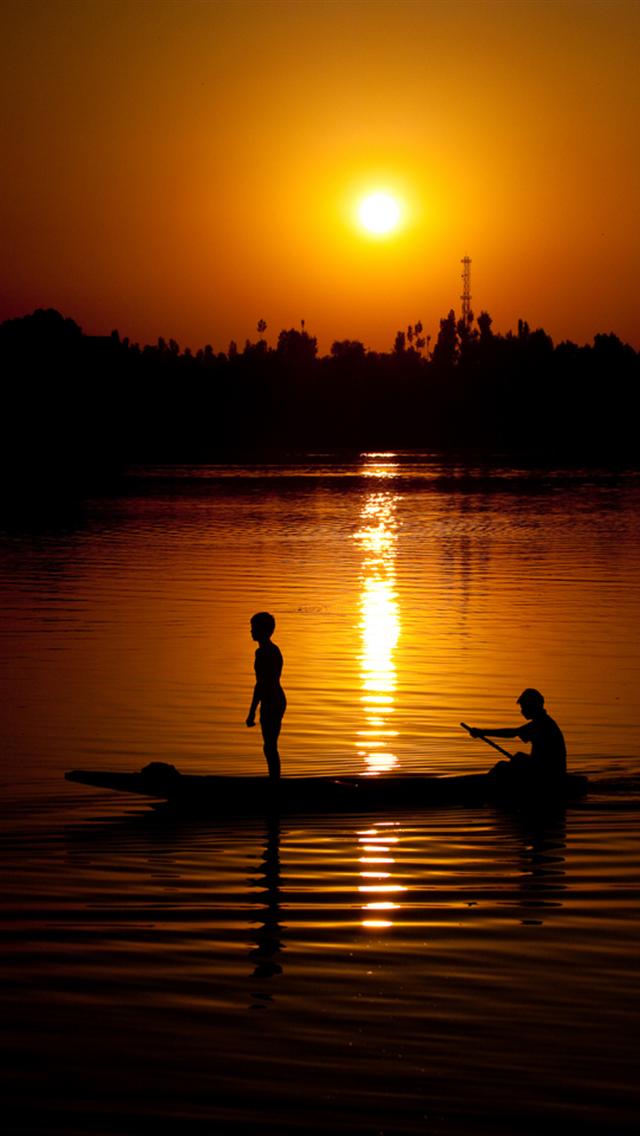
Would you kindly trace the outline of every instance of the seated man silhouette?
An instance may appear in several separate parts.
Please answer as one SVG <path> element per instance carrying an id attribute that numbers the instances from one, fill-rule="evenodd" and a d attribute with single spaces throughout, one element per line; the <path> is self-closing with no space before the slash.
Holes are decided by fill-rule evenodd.
<path id="1" fill-rule="evenodd" d="M 470 733 L 474 737 L 518 738 L 522 741 L 531 743 L 531 754 L 518 752 L 508 761 L 500 761 L 490 771 L 492 775 L 507 784 L 515 780 L 550 785 L 561 781 L 566 773 L 566 747 L 564 737 L 558 725 L 545 709 L 543 695 L 536 689 L 526 688 L 517 700 L 522 714 L 528 720 L 525 725 L 512 728 L 471 728 Z"/>

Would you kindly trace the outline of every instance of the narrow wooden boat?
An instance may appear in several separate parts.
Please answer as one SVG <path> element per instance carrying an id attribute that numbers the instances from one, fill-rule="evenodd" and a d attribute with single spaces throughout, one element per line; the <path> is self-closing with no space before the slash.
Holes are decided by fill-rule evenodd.
<path id="1" fill-rule="evenodd" d="M 285 812 L 357 812 L 403 807 L 420 808 L 448 804 L 470 805 L 497 802 L 523 807 L 554 805 L 579 798 L 588 791 L 588 778 L 575 774 L 568 775 L 552 788 L 529 784 L 500 784 L 489 773 L 442 777 L 425 774 L 394 774 L 374 776 L 308 777 L 284 777 L 273 785 L 267 777 L 199 775 L 182 774 L 171 765 L 156 762 L 135 773 L 76 770 L 65 773 L 66 780 L 89 786 L 114 790 L 163 800 L 182 810 L 215 814 L 253 813 L 272 808 Z"/>

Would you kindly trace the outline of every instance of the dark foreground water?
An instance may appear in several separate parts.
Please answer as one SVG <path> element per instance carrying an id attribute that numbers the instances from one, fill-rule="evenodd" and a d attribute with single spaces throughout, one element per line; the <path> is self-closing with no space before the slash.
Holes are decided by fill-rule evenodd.
<path id="1" fill-rule="evenodd" d="M 95 502 L 79 516 L 3 535 L 1 692 L 4 735 L 1 926 L 3 945 L 2 1081 L 5 1118 L 10 1132 L 132 1135 L 143 1132 L 544 1133 L 549 1125 L 602 1134 L 636 1130 L 639 899 L 639 490 L 636 478 L 533 478 L 508 470 L 490 479 L 384 457 L 336 470 L 211 471 L 170 480 L 148 470 L 121 500 Z M 157 756 L 194 771 L 255 772 L 261 768 L 259 738 L 242 727 L 252 686 L 248 615 L 262 606 L 275 611 L 289 699 L 282 750 L 287 773 L 420 768 L 442 773 L 478 770 L 491 754 L 458 731 L 459 719 L 498 724 L 518 721 L 514 698 L 526 684 L 540 686 L 568 736 L 572 768 L 590 773 L 595 788 L 585 801 L 557 814 L 534 817 L 491 809 L 418 809 L 364 815 L 180 821 L 133 800 L 66 784 L 62 772 L 77 765 L 132 769 Z"/>

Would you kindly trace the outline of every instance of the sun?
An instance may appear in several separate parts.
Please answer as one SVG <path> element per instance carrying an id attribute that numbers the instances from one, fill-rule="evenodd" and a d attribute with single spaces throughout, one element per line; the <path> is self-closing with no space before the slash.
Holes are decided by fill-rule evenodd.
<path id="1" fill-rule="evenodd" d="M 398 228 L 401 217 L 401 208 L 397 199 L 387 192 L 377 191 L 363 198 L 358 207 L 358 218 L 360 223 L 365 230 L 375 236 L 386 236 Z"/>

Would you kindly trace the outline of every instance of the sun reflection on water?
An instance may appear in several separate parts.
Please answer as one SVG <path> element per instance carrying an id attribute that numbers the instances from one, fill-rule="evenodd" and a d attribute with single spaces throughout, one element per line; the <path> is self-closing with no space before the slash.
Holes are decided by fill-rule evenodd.
<path id="1" fill-rule="evenodd" d="M 395 881 L 392 870 L 386 870 L 396 863 L 395 856 L 389 853 L 395 852 L 400 837 L 390 834 L 389 829 L 395 827 L 391 821 L 366 830 L 360 830 L 357 834 L 360 852 L 373 852 L 381 854 L 375 856 L 359 855 L 359 863 L 367 867 L 360 868 L 358 890 L 363 901 L 361 925 L 369 929 L 378 930 L 393 927 L 392 913 L 399 910 L 400 904 L 390 897 L 396 897 L 407 890 L 406 886 Z M 385 871 L 374 867 L 378 864 L 385 864 Z"/>
<path id="2" fill-rule="evenodd" d="M 394 656 L 400 632 L 399 608 L 395 586 L 395 565 L 398 525 L 396 512 L 399 496 L 386 490 L 367 495 L 361 511 L 361 526 L 354 536 L 363 552 L 360 606 L 361 666 L 361 701 L 364 711 L 363 727 L 356 734 L 357 755 L 364 760 L 367 773 L 375 774 L 391 769 L 397 764 L 397 757 L 393 750 L 393 740 L 398 734 L 392 727 L 397 677 Z M 369 477 L 376 469 L 379 476 L 390 477 L 392 473 L 387 462 L 380 471 L 375 462 L 365 469 Z"/>

